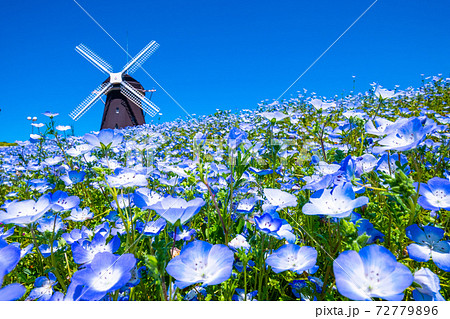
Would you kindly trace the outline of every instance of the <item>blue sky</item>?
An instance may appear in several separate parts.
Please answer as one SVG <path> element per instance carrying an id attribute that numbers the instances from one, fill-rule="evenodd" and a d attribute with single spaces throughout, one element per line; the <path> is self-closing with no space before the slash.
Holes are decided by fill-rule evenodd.
<path id="1" fill-rule="evenodd" d="M 212 114 L 217 109 L 232 109 L 255 108 L 262 99 L 275 99 L 354 21 L 374 0 L 265 1 L 261 0 L 193 1 L 171 0 L 152 1 L 136 0 L 76 0 L 125 48 L 128 42 L 129 53 L 133 56 L 152 40 L 156 40 L 161 46 L 143 66 L 189 113 Z M 47 1 L 0 1 L 0 25 L 2 82 L 0 98 L 0 141 L 28 140 L 31 129 L 27 116 L 37 116 L 40 123 L 48 120 L 41 113 L 47 111 L 58 112 L 57 123 L 65 125 L 74 124 L 77 136 L 99 128 L 104 105 L 100 101 L 77 122 L 72 121 L 67 114 L 107 77 L 74 51 L 76 45 L 83 43 L 111 64 L 118 72 L 126 62 L 126 54 L 71 0 Z M 373 81 L 388 88 L 421 85 L 421 74 L 449 76 L 450 64 L 450 21 L 447 16 L 450 11 L 450 1 L 396 0 L 379 0 L 373 7 L 285 96 L 289 98 L 304 88 L 324 96 L 347 93 L 353 89 L 352 75 L 356 76 L 356 91 L 365 91 Z M 133 74 L 146 89 L 157 88 L 152 99 L 160 108 L 163 114 L 159 122 L 187 116 L 141 69 Z"/>

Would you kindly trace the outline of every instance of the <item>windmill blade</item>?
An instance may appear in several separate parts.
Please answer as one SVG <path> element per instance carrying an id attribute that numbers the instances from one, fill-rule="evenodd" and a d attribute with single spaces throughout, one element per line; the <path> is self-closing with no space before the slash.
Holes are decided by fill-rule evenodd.
<path id="1" fill-rule="evenodd" d="M 125 65 L 122 71 L 123 74 L 127 73 L 130 74 L 134 73 L 138 68 L 140 68 L 143 63 L 147 60 L 150 55 L 154 53 L 159 46 L 159 44 L 154 41 L 152 41 L 146 46 L 131 60 Z"/>
<path id="2" fill-rule="evenodd" d="M 135 89 L 127 82 L 126 81 L 122 81 L 121 86 L 121 92 L 135 104 L 148 114 L 153 117 L 160 109 L 152 102 L 142 94 L 140 93 Z"/>
<path id="3" fill-rule="evenodd" d="M 69 115 L 72 119 L 76 121 L 85 113 L 89 110 L 102 95 L 107 93 L 113 86 L 110 82 L 106 82 L 108 83 L 103 83 L 92 92 L 81 104 L 72 111 Z"/>
<path id="4" fill-rule="evenodd" d="M 79 44 L 75 49 L 76 51 L 84 57 L 102 72 L 108 74 L 112 73 L 112 66 L 105 61 L 83 44 Z"/>

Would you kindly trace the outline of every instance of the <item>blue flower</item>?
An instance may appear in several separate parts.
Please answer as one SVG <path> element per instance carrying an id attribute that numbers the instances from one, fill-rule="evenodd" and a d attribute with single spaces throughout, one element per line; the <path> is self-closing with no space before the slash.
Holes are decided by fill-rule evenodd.
<path id="1" fill-rule="evenodd" d="M 258 292 L 257 290 L 250 292 L 246 294 L 244 289 L 237 288 L 235 289 L 236 293 L 232 297 L 233 302 L 234 301 L 256 301 L 258 300 L 254 298 L 257 296 Z"/>
<path id="2" fill-rule="evenodd" d="M 363 248 L 358 253 L 355 251 L 343 251 L 333 263 L 334 274 L 336 279 L 336 286 L 340 294 L 352 300 L 364 300 L 369 301 L 372 297 L 385 299 L 391 301 L 399 301 L 403 299 L 403 291 L 413 283 L 413 277 L 409 269 L 404 265 L 396 261 L 395 257 L 389 250 L 384 247 L 376 245 L 371 245 Z"/>
<path id="3" fill-rule="evenodd" d="M 427 268 L 422 268 L 414 273 L 414 282 L 420 286 L 412 292 L 414 300 L 419 301 L 445 301 L 445 300 L 439 291 L 441 290 L 439 277 Z"/>
<path id="4" fill-rule="evenodd" d="M 236 212 L 242 214 L 250 214 L 253 210 L 255 206 L 256 202 L 256 198 L 255 197 L 251 197 L 242 200 L 238 203 L 236 208 Z"/>
<path id="5" fill-rule="evenodd" d="M 256 228 L 263 232 L 267 234 L 275 233 L 279 230 L 282 225 L 282 219 L 277 218 L 273 218 L 269 213 L 266 213 L 261 216 L 255 216 L 254 219 Z"/>
<path id="6" fill-rule="evenodd" d="M 312 195 L 310 199 L 310 203 L 305 204 L 302 209 L 303 213 L 307 215 L 325 215 L 331 217 L 336 217 L 340 218 L 347 217 L 351 214 L 354 209 L 366 205 L 369 200 L 366 196 L 362 196 L 355 199 L 355 193 L 353 190 L 351 183 L 345 183 L 340 185 L 335 186 L 333 190 L 325 189 L 317 192 Z"/>
<path id="7" fill-rule="evenodd" d="M 297 205 L 297 200 L 296 196 L 280 190 L 279 189 L 275 189 L 265 188 L 264 190 L 264 194 L 271 205 L 276 206 L 277 206 L 277 211 L 287 207 L 296 207 Z"/>
<path id="8" fill-rule="evenodd" d="M 74 229 L 69 233 L 65 233 L 60 236 L 65 240 L 67 244 L 71 245 L 75 242 L 78 241 L 81 243 L 85 240 L 89 238 L 93 233 L 91 230 L 87 229 L 87 227 L 86 226 L 82 226 L 81 230 L 79 229 Z"/>
<path id="9" fill-rule="evenodd" d="M 63 175 L 60 177 L 63 182 L 64 182 L 66 186 L 70 186 L 74 184 L 76 184 L 83 181 L 86 174 L 85 172 L 81 171 L 77 171 L 71 170 L 73 171 L 69 171 L 66 175 Z"/>
<path id="10" fill-rule="evenodd" d="M 91 300 L 98 300 L 104 297 L 107 293 L 116 291 L 124 286 L 131 278 L 131 272 L 136 263 L 136 258 L 131 254 L 124 254 L 120 256 L 116 256 L 109 252 L 102 252 L 97 254 L 89 265 L 87 265 L 85 269 L 79 270 L 73 275 L 73 280 L 84 287 L 80 294 L 76 299 Z"/>
<path id="11" fill-rule="evenodd" d="M 52 207 L 51 207 L 53 210 L 58 212 L 71 210 L 79 205 L 80 201 L 79 197 L 75 196 L 69 196 L 66 192 L 59 190 L 52 194 L 48 194 L 51 196 Z"/>
<path id="12" fill-rule="evenodd" d="M 187 202 L 187 201 L 182 198 L 176 198 L 169 196 L 164 198 L 160 201 L 148 207 L 148 208 L 153 210 L 159 215 L 174 225 L 179 219 L 182 225 L 187 222 L 191 218 L 200 211 L 201 207 L 205 205 L 205 201 L 201 198 L 197 198 Z"/>
<path id="13" fill-rule="evenodd" d="M 315 248 L 307 246 L 300 246 L 293 244 L 287 244 L 282 246 L 274 252 L 268 256 L 266 260 L 266 264 L 272 267 L 272 269 L 275 273 L 279 273 L 283 271 L 290 270 L 295 272 L 301 274 L 305 271 L 312 269 L 315 266 L 317 258 L 317 252 Z"/>
<path id="14" fill-rule="evenodd" d="M 43 244 L 38 247 L 43 257 L 46 258 L 52 255 L 52 247 L 46 244 Z M 60 246 L 57 240 L 54 240 L 53 245 L 53 253 L 54 253 L 64 247 Z"/>
<path id="15" fill-rule="evenodd" d="M 65 220 L 68 220 L 76 222 L 81 222 L 85 221 L 94 217 L 94 213 L 90 211 L 90 208 L 88 207 L 82 209 L 78 207 L 77 207 L 73 209 L 72 209 L 71 213 L 69 217 L 65 218 Z"/>
<path id="16" fill-rule="evenodd" d="M 0 223 L 8 224 L 12 223 L 20 225 L 24 225 L 32 223 L 36 221 L 44 215 L 52 206 L 50 194 L 42 195 L 36 203 L 34 200 L 28 200 L 10 203 L 6 209 L 6 212 L 0 211 Z"/>
<path id="17" fill-rule="evenodd" d="M 372 151 L 374 154 L 378 154 L 386 150 L 391 150 L 404 151 L 416 148 L 425 138 L 427 134 L 435 130 L 436 126 L 431 124 L 424 127 L 422 125 L 422 121 L 418 118 L 412 118 L 402 125 L 393 130 L 392 132 L 383 139 L 377 142 L 382 146 L 378 147 L 374 147 Z"/>
<path id="18" fill-rule="evenodd" d="M 9 285 L 2 288 L 1 287 L 3 283 L 4 276 L 11 272 L 15 268 L 19 261 L 21 257 L 21 253 L 20 248 L 16 246 L 11 244 L 9 245 L 4 241 L 0 239 L 0 301 L 9 301 L 16 300 L 22 297 L 26 290 L 22 285 L 15 283 Z"/>
<path id="19" fill-rule="evenodd" d="M 145 175 L 137 173 L 134 169 L 128 168 L 117 168 L 114 172 L 115 175 L 110 175 L 106 176 L 106 181 L 110 187 L 120 188 L 127 187 L 144 186 L 148 186 L 147 178 Z"/>
<path id="20" fill-rule="evenodd" d="M 181 250 L 180 254 L 169 262 L 166 268 L 167 273 L 176 279 L 175 285 L 181 289 L 193 284 L 202 282 L 204 286 L 211 285 L 215 285 L 223 282 L 231 276 L 234 258 L 234 254 L 229 248 L 224 245 L 219 244 L 215 245 L 202 241 L 197 240 L 188 244 Z"/>
<path id="21" fill-rule="evenodd" d="M 232 249 L 236 251 L 240 249 L 244 249 L 246 253 L 250 250 L 251 247 L 244 236 L 240 234 L 239 234 L 227 244 Z"/>
<path id="22" fill-rule="evenodd" d="M 114 132 L 114 130 L 110 129 L 103 129 L 105 130 L 101 130 L 98 134 L 94 134 L 86 133 L 84 136 L 84 138 L 87 142 L 95 147 L 108 147 L 112 148 L 117 146 L 121 143 L 122 143 L 123 138 L 123 134 L 121 133 Z"/>
<path id="23" fill-rule="evenodd" d="M 165 228 L 166 224 L 166 220 L 162 218 L 159 218 L 159 219 L 147 222 L 148 223 L 139 222 L 137 223 L 136 228 L 140 234 L 141 233 L 142 233 L 147 236 L 156 236 Z"/>
<path id="24" fill-rule="evenodd" d="M 53 287 L 57 282 L 56 278 L 54 274 L 50 272 L 48 275 L 48 278 L 45 276 L 38 277 L 35 281 L 34 286 L 34 288 L 26 299 L 27 300 L 49 301 L 53 294 Z"/>
<path id="25" fill-rule="evenodd" d="M 0 301 L 12 301 L 20 299 L 25 293 L 26 292 L 26 288 L 20 284 L 16 283 L 15 283 L 8 285 L 0 289 Z"/>
<path id="26" fill-rule="evenodd" d="M 418 200 L 418 204 L 422 206 L 424 209 L 431 210 L 437 210 L 441 209 L 450 210 L 450 181 L 442 178 L 435 177 L 430 179 L 427 184 L 420 184 L 419 193 L 421 195 Z"/>
<path id="27" fill-rule="evenodd" d="M 235 127 L 233 127 L 230 131 L 227 138 L 227 143 L 230 149 L 236 149 L 247 137 L 247 133 Z"/>
<path id="28" fill-rule="evenodd" d="M 351 221 L 355 224 L 357 228 L 357 233 L 359 237 L 365 233 L 369 238 L 366 244 L 371 244 L 375 242 L 376 240 L 380 240 L 380 242 L 384 242 L 384 238 L 382 237 L 386 236 L 376 229 L 375 229 L 373 225 L 369 220 L 361 218 L 361 216 L 360 215 L 356 213 L 352 213 L 352 218 Z"/>
<path id="29" fill-rule="evenodd" d="M 57 216 L 53 217 L 54 216 L 51 216 L 47 218 L 42 218 L 38 221 L 38 225 L 36 229 L 40 232 L 43 233 L 47 231 L 49 232 L 53 232 L 57 233 L 60 230 L 62 230 L 66 228 L 66 226 L 62 221 L 61 217 Z"/>
<path id="30" fill-rule="evenodd" d="M 151 205 L 155 204 L 160 201 L 163 197 L 157 193 L 147 188 L 138 188 L 134 193 L 134 204 L 138 207 L 142 209 L 148 209 Z"/>
<path id="31" fill-rule="evenodd" d="M 422 230 L 416 223 L 406 228 L 406 233 L 407 237 L 415 242 L 411 244 L 407 247 L 408 253 L 411 259 L 421 262 L 427 262 L 431 258 L 438 268 L 448 272 L 450 271 L 450 245 L 448 241 L 441 240 L 443 237 L 445 232 L 443 229 L 431 226 L 424 226 Z"/>
<path id="32" fill-rule="evenodd" d="M 73 256 L 74 262 L 78 264 L 86 264 L 92 262 L 92 261 L 98 253 L 106 252 L 113 253 L 117 251 L 120 247 L 120 241 L 119 237 L 115 236 L 106 244 L 106 236 L 103 236 L 99 231 L 94 237 L 91 242 L 84 240 L 81 244 L 77 241 L 73 243 L 71 247 Z"/>
<path id="33" fill-rule="evenodd" d="M 173 237 L 174 241 L 184 240 L 185 241 L 189 241 L 194 238 L 195 238 L 196 234 L 197 233 L 195 229 L 190 229 L 186 226 L 183 225 L 181 230 L 177 226 L 175 233 L 175 237 L 172 231 L 169 236 Z"/>
<path id="34" fill-rule="evenodd" d="M 0 227 L 0 240 L 8 238 L 9 236 L 13 235 L 15 228 L 16 227 L 11 227 L 11 228 L 5 231 L 4 232 L 4 227 Z"/>

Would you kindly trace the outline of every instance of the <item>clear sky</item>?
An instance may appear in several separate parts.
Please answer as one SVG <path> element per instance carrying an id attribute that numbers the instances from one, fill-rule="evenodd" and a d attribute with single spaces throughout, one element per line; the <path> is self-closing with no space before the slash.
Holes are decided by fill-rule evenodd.
<path id="1" fill-rule="evenodd" d="M 255 0 L 191 0 L 126 0 L 76 0 L 125 48 L 128 42 L 129 53 L 133 56 L 152 40 L 156 40 L 161 46 L 143 66 L 189 113 L 212 114 L 217 109 L 232 109 L 255 108 L 260 100 L 277 98 L 374 0 L 279 0 L 275 1 Z M 72 121 L 67 114 L 107 77 L 74 51 L 76 45 L 83 43 L 111 64 L 119 72 L 127 60 L 125 54 L 72 0 L 24 1 L 2 0 L 0 4 L 0 64 L 2 71 L 0 102 L 0 141 L 28 140 L 31 129 L 27 116 L 37 116 L 40 123 L 48 120 L 41 113 L 47 111 L 58 112 L 57 123 L 65 125 L 74 124 L 76 135 L 99 129 L 104 105 L 100 101 L 77 122 Z M 377 82 L 387 88 L 417 86 L 421 85 L 421 74 L 450 76 L 450 18 L 450 0 L 427 1 L 419 0 L 380 0 L 340 40 L 285 96 L 289 98 L 304 88 L 323 96 L 347 93 L 353 89 L 352 75 L 356 76 L 356 91 L 366 91 L 372 82 Z M 187 116 L 141 69 L 133 74 L 146 89 L 157 88 L 151 100 L 161 108 L 163 115 L 159 120 L 164 121 Z"/>

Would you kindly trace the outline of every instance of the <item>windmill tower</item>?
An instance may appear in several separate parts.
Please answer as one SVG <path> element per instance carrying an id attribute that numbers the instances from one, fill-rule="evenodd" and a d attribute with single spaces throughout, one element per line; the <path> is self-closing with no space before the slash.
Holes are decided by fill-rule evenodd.
<path id="1" fill-rule="evenodd" d="M 107 95 L 101 125 L 101 129 L 110 128 L 121 128 L 145 124 L 144 112 L 153 117 L 160 109 L 145 96 L 145 91 L 141 84 L 129 75 L 138 69 L 159 46 L 155 41 L 151 41 L 147 46 L 125 65 L 121 72 L 115 73 L 110 65 L 83 44 L 77 46 L 75 50 L 84 57 L 101 71 L 110 76 L 99 86 L 78 106 L 68 115 L 76 121 L 83 115 L 100 99 L 103 94 Z"/>

